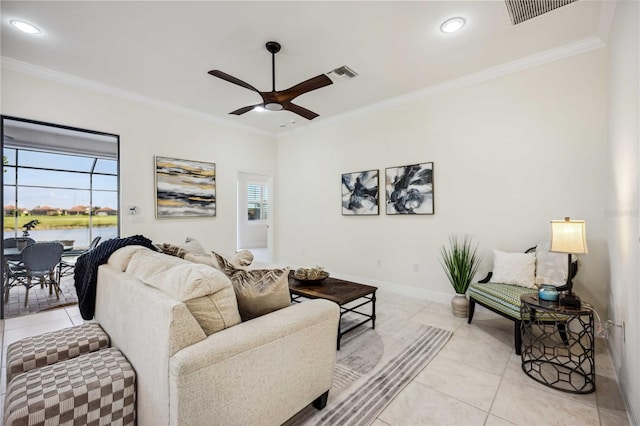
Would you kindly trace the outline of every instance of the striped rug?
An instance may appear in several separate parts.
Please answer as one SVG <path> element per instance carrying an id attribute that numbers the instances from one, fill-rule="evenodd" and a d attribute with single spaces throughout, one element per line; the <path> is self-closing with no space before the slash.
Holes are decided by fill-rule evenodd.
<path id="1" fill-rule="evenodd" d="M 383 344 L 376 330 L 370 330 L 366 333 L 361 333 L 350 342 L 343 341 L 343 345 L 353 344 L 359 347 L 350 354 L 338 359 L 334 372 L 334 383 L 329 395 L 329 401 L 324 410 L 319 411 L 309 407 L 289 421 L 286 425 L 369 425 L 410 381 L 417 375 L 444 346 L 450 337 L 452 332 L 425 325 L 403 329 L 405 335 Z M 364 374 L 359 373 L 363 364 L 371 363 L 370 356 L 377 357 L 380 362 Z M 376 346 L 384 345 L 382 351 Z"/>

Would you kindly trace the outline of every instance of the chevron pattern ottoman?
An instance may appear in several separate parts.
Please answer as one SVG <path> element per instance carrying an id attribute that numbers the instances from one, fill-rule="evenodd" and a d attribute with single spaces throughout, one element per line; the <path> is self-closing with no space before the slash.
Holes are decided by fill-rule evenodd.
<path id="1" fill-rule="evenodd" d="M 6 367 L 7 383 L 10 383 L 13 377 L 24 372 L 49 365 L 85 354 L 109 347 L 109 337 L 97 323 L 86 323 L 79 326 L 71 327 L 31 337 L 12 343 L 7 350 Z"/>
<path id="2" fill-rule="evenodd" d="M 41 368 L 37 368 L 15 376 L 7 388 L 4 410 L 4 422 L 5 426 L 60 425 L 135 425 L 135 373 L 132 367 L 121 352 L 113 347 L 86 354 Z"/>

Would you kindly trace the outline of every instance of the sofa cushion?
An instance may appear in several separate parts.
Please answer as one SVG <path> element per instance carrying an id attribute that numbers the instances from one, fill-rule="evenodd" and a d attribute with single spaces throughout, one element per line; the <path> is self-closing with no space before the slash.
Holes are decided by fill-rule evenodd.
<path id="1" fill-rule="evenodd" d="M 214 254 L 219 264 L 224 265 L 224 271 L 230 278 L 234 288 L 242 321 L 246 321 L 290 305 L 291 301 L 288 283 L 289 268 L 275 269 L 263 269 L 249 270 L 237 269 L 222 256 Z"/>
<path id="2" fill-rule="evenodd" d="M 205 265 L 186 263 L 171 267 L 148 278 L 146 283 L 160 290 L 172 298 L 184 302 L 207 336 L 216 332 L 240 323 L 240 318 L 238 306 L 232 284 L 228 277 L 220 271 Z"/>
<path id="3" fill-rule="evenodd" d="M 206 335 L 211 334 L 239 323 L 240 317 L 233 287 L 228 277 L 220 271 L 205 265 L 200 265 L 172 256 L 145 249 L 133 253 L 126 268 L 126 272 L 146 284 L 156 288 L 174 299 L 184 302 Z"/>
<path id="4" fill-rule="evenodd" d="M 133 255 L 138 252 L 143 251 L 147 251 L 149 250 L 145 247 L 137 245 L 130 245 L 121 248 L 112 253 L 108 260 L 108 264 L 113 266 L 122 272 L 126 271 L 128 265 Z"/>
<path id="5" fill-rule="evenodd" d="M 493 273 L 491 279 L 492 283 L 510 284 L 517 285 L 524 287 L 531 288 L 535 286 L 535 274 L 536 260 L 535 253 L 510 253 L 494 250 L 494 258 Z"/>
<path id="6" fill-rule="evenodd" d="M 125 270 L 125 272 L 130 274 L 144 282 L 147 283 L 149 278 L 174 266 L 184 264 L 191 265 L 191 263 L 179 258 L 148 250 L 136 251 L 132 256 Z"/>

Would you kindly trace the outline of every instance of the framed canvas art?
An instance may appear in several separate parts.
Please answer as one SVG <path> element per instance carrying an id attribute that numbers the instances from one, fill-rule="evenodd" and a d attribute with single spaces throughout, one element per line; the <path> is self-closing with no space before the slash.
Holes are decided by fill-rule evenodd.
<path id="1" fill-rule="evenodd" d="M 433 162 L 386 168 L 385 173 L 386 209 L 386 213 L 390 215 L 403 214 L 434 214 Z"/>
<path id="2" fill-rule="evenodd" d="M 215 163 L 176 159 L 167 157 L 155 156 L 156 189 L 156 218 L 207 217 L 214 217 L 216 213 L 216 184 Z"/>
<path id="3" fill-rule="evenodd" d="M 379 170 L 364 171 L 342 174 L 342 181 L 341 185 L 342 191 L 342 215 L 379 215 Z"/>

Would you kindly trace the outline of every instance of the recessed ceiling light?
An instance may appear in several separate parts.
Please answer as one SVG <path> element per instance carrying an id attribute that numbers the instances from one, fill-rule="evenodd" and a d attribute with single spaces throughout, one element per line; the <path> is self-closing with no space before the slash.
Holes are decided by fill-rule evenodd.
<path id="1" fill-rule="evenodd" d="M 40 34 L 41 30 L 37 27 L 34 25 L 24 21 L 18 20 L 11 20 L 10 23 L 12 25 L 16 28 L 26 33 L 31 34 Z"/>
<path id="2" fill-rule="evenodd" d="M 459 17 L 455 17 L 447 20 L 442 24 L 440 28 L 442 32 L 448 33 L 452 33 L 457 31 L 464 27 L 465 23 L 466 22 L 464 18 Z"/>
<path id="3" fill-rule="evenodd" d="M 261 106 L 256 106 L 254 109 L 254 111 L 260 112 L 264 112 L 265 110 L 266 109 Z"/>

